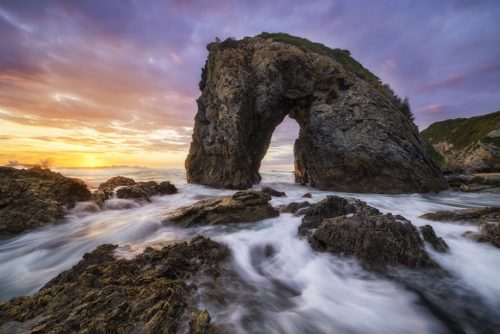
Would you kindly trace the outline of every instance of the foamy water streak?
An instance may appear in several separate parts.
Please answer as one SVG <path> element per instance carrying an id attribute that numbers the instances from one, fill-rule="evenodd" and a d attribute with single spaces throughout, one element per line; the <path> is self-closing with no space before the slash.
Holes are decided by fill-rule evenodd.
<path id="1" fill-rule="evenodd" d="M 305 240 L 296 234 L 301 219 L 288 214 L 256 223 L 224 226 L 183 229 L 162 225 L 161 221 L 172 208 L 192 203 L 206 197 L 232 193 L 232 191 L 212 189 L 201 186 L 185 184 L 182 171 L 137 169 L 99 171 L 75 170 L 60 171 L 66 175 L 82 178 L 93 187 L 115 175 L 129 176 L 137 180 L 170 180 L 180 188 L 180 194 L 152 198 L 152 203 L 137 205 L 125 200 L 114 200 L 112 207 L 133 206 L 129 209 L 106 210 L 93 213 L 82 212 L 79 206 L 67 216 L 65 224 L 50 226 L 0 241 L 0 298 L 4 300 L 14 296 L 33 293 L 54 276 L 78 262 L 83 254 L 104 243 L 114 243 L 122 245 L 116 253 L 120 256 L 131 257 L 148 245 L 162 245 L 189 238 L 195 234 L 203 234 L 225 243 L 230 247 L 233 256 L 230 265 L 237 272 L 237 277 L 221 277 L 221 286 L 231 302 L 224 306 L 214 304 L 200 297 L 200 307 L 208 308 L 215 323 L 227 325 L 235 332 L 311 333 L 326 332 L 349 333 L 411 333 L 446 332 L 439 321 L 417 302 L 418 297 L 397 284 L 364 271 L 355 260 L 314 252 Z M 500 251 L 490 245 L 475 243 L 460 236 L 464 231 L 478 229 L 474 226 L 431 222 L 418 218 L 421 214 L 432 211 L 482 206 L 496 206 L 500 201 L 500 196 L 492 194 L 470 194 L 445 192 L 438 195 L 396 195 L 339 194 L 361 199 L 385 212 L 404 215 L 416 225 L 431 224 L 438 235 L 443 237 L 450 247 L 450 254 L 439 254 L 428 248 L 435 260 L 459 278 L 465 288 L 474 290 L 493 309 L 500 307 Z M 300 197 L 307 191 L 313 195 L 311 202 L 319 201 L 330 193 L 292 184 L 292 173 L 263 173 L 263 184 L 286 192 L 288 196 L 271 200 L 274 206 L 304 199 Z"/>

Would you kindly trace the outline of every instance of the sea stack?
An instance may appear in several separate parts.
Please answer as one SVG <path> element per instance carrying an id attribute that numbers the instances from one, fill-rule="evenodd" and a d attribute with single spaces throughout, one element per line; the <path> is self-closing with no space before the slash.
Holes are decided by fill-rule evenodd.
<path id="1" fill-rule="evenodd" d="M 259 166 L 269 146 L 273 131 L 287 115 L 296 120 L 300 128 L 294 147 L 296 182 L 327 190 L 369 193 L 404 193 L 438 191 L 446 188 L 441 172 L 431 159 L 412 120 L 407 103 L 395 96 L 391 89 L 349 55 L 347 50 L 334 49 L 300 38 L 284 34 L 263 34 L 259 36 L 211 43 L 207 47 L 210 54 L 202 71 L 200 86 L 202 94 L 197 101 L 198 105 L 190 151 L 186 161 L 188 182 L 223 188 L 245 189 L 260 181 Z"/>

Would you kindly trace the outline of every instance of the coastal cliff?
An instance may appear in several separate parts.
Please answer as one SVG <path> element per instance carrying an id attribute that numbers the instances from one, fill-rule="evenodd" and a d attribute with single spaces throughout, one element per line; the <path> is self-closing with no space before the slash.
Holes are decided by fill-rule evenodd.
<path id="1" fill-rule="evenodd" d="M 202 94 L 198 101 L 198 111 L 195 118 L 193 138 L 186 162 L 187 177 L 189 182 L 223 188 L 244 189 L 260 181 L 259 166 L 269 146 L 273 131 L 287 115 L 296 120 L 300 129 L 294 148 L 296 182 L 327 190 L 372 193 L 400 193 L 437 191 L 447 188 L 441 173 L 430 157 L 413 122 L 407 101 L 399 99 L 391 89 L 350 56 L 347 50 L 334 49 L 286 34 L 263 34 L 259 36 L 208 44 L 209 55 L 202 73 L 200 87 Z"/>
<path id="2" fill-rule="evenodd" d="M 497 112 L 470 118 L 465 118 L 451 119 L 434 123 L 421 132 L 422 137 L 435 151 L 433 157 L 436 162 L 441 165 L 443 171 L 456 172 L 460 173 L 464 172 L 468 173 L 473 172 L 500 172 L 500 111 Z"/>

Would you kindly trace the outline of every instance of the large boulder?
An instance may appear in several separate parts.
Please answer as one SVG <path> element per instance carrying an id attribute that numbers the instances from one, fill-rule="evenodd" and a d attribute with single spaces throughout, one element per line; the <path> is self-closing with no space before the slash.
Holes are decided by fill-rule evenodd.
<path id="1" fill-rule="evenodd" d="M 305 211 L 304 216 L 298 230 L 301 235 L 310 235 L 314 229 L 318 228 L 322 221 L 327 218 L 332 218 L 355 213 L 362 213 L 366 215 L 374 215 L 379 214 L 378 210 L 359 200 L 352 198 L 349 199 L 337 196 L 328 195 L 326 198 L 312 205 Z"/>
<path id="2" fill-rule="evenodd" d="M 269 145 L 273 131 L 287 115 L 296 120 L 300 129 L 294 148 L 296 182 L 328 190 L 375 193 L 394 193 L 438 191 L 447 188 L 440 171 L 430 157 L 412 120 L 407 103 L 400 100 L 372 74 L 351 57 L 348 51 L 330 48 L 299 38 L 283 34 L 265 34 L 255 37 L 208 44 L 209 53 L 200 84 L 202 95 L 197 101 L 198 109 L 195 119 L 193 138 L 186 162 L 187 178 L 189 182 L 224 188 L 245 189 L 260 180 L 259 167 Z"/>
<path id="3" fill-rule="evenodd" d="M 307 209 L 298 230 L 300 234 L 307 237 L 312 247 L 316 250 L 357 257 L 363 265 L 371 269 L 387 265 L 401 265 L 409 267 L 437 267 L 436 263 L 430 259 L 424 248 L 423 241 L 416 227 L 402 216 L 389 214 L 383 214 L 377 209 L 368 205 L 364 202 L 353 198 L 345 198 L 337 196 L 328 196 L 320 202 L 314 204 Z M 425 230 L 426 235 L 435 234 L 430 225 Z"/>
<path id="4" fill-rule="evenodd" d="M 214 280 L 219 274 L 219 265 L 230 256 L 229 250 L 223 245 L 202 237 L 196 237 L 188 243 L 181 243 L 168 246 L 158 250 L 148 248 L 141 254 L 130 260 L 116 259 L 113 254 L 115 245 L 102 245 L 92 252 L 84 255 L 83 259 L 71 269 L 60 274 L 49 282 L 35 295 L 15 298 L 8 302 L 0 305 L 0 332 L 5 333 L 23 332 L 44 333 L 170 333 L 185 332 L 201 334 L 218 332 L 210 324 L 210 317 L 207 311 L 197 309 L 195 298 L 198 291 L 197 283 L 207 284 L 207 280 Z"/>
<path id="5" fill-rule="evenodd" d="M 91 199 L 91 194 L 84 182 L 77 179 L 64 177 L 63 175 L 41 168 L 19 169 L 7 167 L 0 167 L 0 235 L 4 234 L 19 233 L 23 231 L 56 222 L 64 216 L 65 210 L 71 208 L 79 201 L 86 201 Z"/>
<path id="6" fill-rule="evenodd" d="M 98 204 L 102 204 L 106 200 L 110 198 L 114 195 L 118 198 L 127 199 L 141 199 L 149 201 L 152 196 L 159 195 L 164 195 L 177 193 L 177 189 L 174 185 L 167 181 L 162 182 L 158 184 L 156 181 L 141 182 L 137 182 L 133 179 L 121 176 L 116 176 L 101 184 L 94 193 L 93 196 L 95 200 Z"/>
<path id="7" fill-rule="evenodd" d="M 437 267 L 436 263 L 429 257 L 424 248 L 423 242 L 416 227 L 409 221 L 400 216 L 379 213 L 374 215 L 366 215 L 356 214 L 324 219 L 309 239 L 309 241 L 313 248 L 319 251 L 325 251 L 337 254 L 341 254 L 358 258 L 364 266 L 372 268 L 388 265 L 401 265 L 409 267 Z"/>
<path id="8" fill-rule="evenodd" d="M 192 205 L 180 208 L 169 214 L 165 221 L 167 223 L 173 223 L 180 226 L 185 227 L 196 225 L 210 225 L 232 223 L 241 223 L 258 221 L 264 219 L 278 216 L 279 212 L 268 203 L 272 197 L 264 192 L 247 190 L 237 192 L 231 196 L 226 196 L 210 199 L 202 200 Z"/>

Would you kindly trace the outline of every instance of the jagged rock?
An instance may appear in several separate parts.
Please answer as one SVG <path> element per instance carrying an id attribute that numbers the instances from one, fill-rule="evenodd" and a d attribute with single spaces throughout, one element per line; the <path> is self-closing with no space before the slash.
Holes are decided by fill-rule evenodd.
<path id="1" fill-rule="evenodd" d="M 310 193 L 306 193 L 301 197 L 304 198 L 312 198 L 312 194 Z"/>
<path id="2" fill-rule="evenodd" d="M 420 217 L 423 218 L 435 221 L 463 221 L 472 223 L 489 222 L 500 222 L 500 207 L 484 207 L 482 208 L 476 208 L 459 210 L 451 211 L 441 211 L 430 213 L 426 213 Z"/>
<path id="3" fill-rule="evenodd" d="M 330 195 L 321 201 L 312 205 L 311 207 L 307 209 L 298 230 L 301 235 L 309 235 L 312 231 L 312 230 L 317 228 L 325 218 L 331 218 L 356 213 L 379 214 L 378 210 L 367 205 L 363 202 L 355 199 L 348 199 Z"/>
<path id="4" fill-rule="evenodd" d="M 439 252 L 448 252 L 449 248 L 443 238 L 437 236 L 432 226 L 428 225 L 424 225 L 419 228 L 425 241 L 429 242 L 434 249 Z"/>
<path id="5" fill-rule="evenodd" d="M 287 205 L 284 205 L 280 206 L 280 212 L 285 213 L 292 213 L 296 215 L 297 216 L 301 216 L 299 215 L 304 214 L 307 209 L 305 209 L 311 206 L 311 205 L 308 201 L 305 201 L 301 202 L 292 202 Z"/>
<path id="6" fill-rule="evenodd" d="M 261 191 L 274 197 L 286 197 L 286 193 L 285 192 L 281 192 L 269 187 L 263 187 Z"/>
<path id="7" fill-rule="evenodd" d="M 377 268 L 387 265 L 401 265 L 409 267 L 424 267 L 437 268 L 438 266 L 428 255 L 423 246 L 423 242 L 415 226 L 409 221 L 400 216 L 396 217 L 391 214 L 380 214 L 355 213 L 355 214 L 324 219 L 309 239 L 311 246 L 318 251 L 325 251 L 337 254 L 357 257 L 366 268 Z"/>
<path id="8" fill-rule="evenodd" d="M 420 217 L 431 220 L 444 222 L 449 221 L 460 221 L 478 225 L 479 232 L 468 231 L 463 234 L 464 237 L 479 242 L 488 242 L 497 247 L 500 247 L 500 207 L 485 207 L 481 208 L 477 208 L 452 211 L 441 211 L 425 214 Z"/>
<path id="9" fill-rule="evenodd" d="M 179 226 L 188 227 L 194 225 L 210 225 L 232 223 L 252 222 L 264 219 L 278 216 L 279 212 L 271 206 L 268 202 L 271 198 L 271 196 L 261 191 L 246 190 L 237 192 L 231 196 L 224 196 L 200 201 L 192 205 L 174 210 L 165 220 L 166 223 L 172 222 Z"/>
<path id="10" fill-rule="evenodd" d="M 393 193 L 438 191 L 447 188 L 440 171 L 430 157 L 410 116 L 404 110 L 408 109 L 371 73 L 350 57 L 349 52 L 323 47 L 323 53 L 314 52 L 314 48 L 300 47 L 292 44 L 298 37 L 286 36 L 291 43 L 273 40 L 273 34 L 264 38 L 256 37 L 208 45 L 209 55 L 202 73 L 201 90 L 191 146 L 186 162 L 187 178 L 189 182 L 224 188 L 245 189 L 260 181 L 259 167 L 268 148 L 274 128 L 288 115 L 299 123 L 300 130 L 294 149 L 296 182 L 328 190 L 376 193 Z M 319 45 L 306 41 L 313 46 Z"/>
<path id="11" fill-rule="evenodd" d="M 91 199 L 91 194 L 84 182 L 77 179 L 64 177 L 63 175 L 41 168 L 19 169 L 8 167 L 0 167 L 0 235 L 5 234 L 19 233 L 23 231 L 56 222 L 64 216 L 65 210 L 71 208 L 79 201 L 85 201 Z"/>
<path id="12" fill-rule="evenodd" d="M 135 180 L 122 176 L 115 176 L 100 185 L 99 184 L 98 190 L 109 190 L 111 191 L 117 187 L 122 186 L 132 185 L 136 184 Z"/>
<path id="13" fill-rule="evenodd" d="M 35 295 L 15 298 L 6 303 L 0 304 L 0 332 L 67 333 L 83 332 L 94 333 L 175 333 L 184 328 L 190 328 L 190 333 L 216 333 L 215 328 L 210 323 L 210 317 L 207 311 L 197 310 L 194 297 L 198 290 L 197 283 L 206 284 L 207 280 L 214 281 L 219 274 L 219 265 L 229 257 L 229 250 L 223 245 L 202 237 L 196 237 L 188 243 L 181 243 L 165 247 L 159 250 L 148 248 L 141 254 L 131 260 L 117 259 L 113 256 L 114 245 L 102 245 L 92 252 L 86 254 L 80 262 L 71 269 L 60 274 L 49 282 Z"/>
<path id="14" fill-rule="evenodd" d="M 500 248 L 500 221 L 495 221 L 497 222 L 483 222 L 479 224 L 479 228 L 480 232 L 484 237 L 486 241 L 499 248 Z"/>
<path id="15" fill-rule="evenodd" d="M 151 196 L 172 194 L 177 193 L 176 187 L 168 181 L 161 182 L 159 185 L 156 181 L 141 182 L 137 182 L 133 179 L 121 176 L 117 176 L 112 178 L 100 185 L 93 195 L 95 202 L 101 205 L 106 200 L 112 197 L 116 191 L 116 198 L 133 199 L 142 199 L 149 201 Z"/>
<path id="16" fill-rule="evenodd" d="M 467 118 L 451 119 L 437 122 L 432 124 L 421 133 L 425 141 L 435 149 L 438 158 L 441 162 L 443 172 L 468 173 L 480 172 L 485 173 L 497 172 L 500 171 L 500 111 L 489 114 Z"/>
<path id="17" fill-rule="evenodd" d="M 500 193 L 500 176 L 496 174 L 489 174 L 485 176 L 472 175 L 466 174 L 452 174 L 445 176 L 445 180 L 452 189 L 457 190 L 463 192 L 487 192 Z"/>

